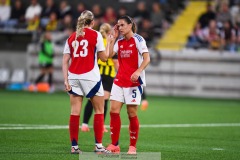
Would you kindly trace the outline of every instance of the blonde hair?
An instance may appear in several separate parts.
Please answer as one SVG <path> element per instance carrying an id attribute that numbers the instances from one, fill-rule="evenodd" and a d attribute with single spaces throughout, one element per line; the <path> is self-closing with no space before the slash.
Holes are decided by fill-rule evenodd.
<path id="1" fill-rule="evenodd" d="M 111 25 L 107 23 L 103 23 L 100 27 L 100 33 L 102 34 L 103 38 L 106 38 L 108 33 L 109 33 L 111 29 Z"/>
<path id="2" fill-rule="evenodd" d="M 88 25 L 90 25 L 94 18 L 94 16 L 92 12 L 88 10 L 86 10 L 82 12 L 78 19 L 76 27 L 76 35 L 75 40 L 76 40 L 78 36 L 84 36 L 83 28 Z"/>

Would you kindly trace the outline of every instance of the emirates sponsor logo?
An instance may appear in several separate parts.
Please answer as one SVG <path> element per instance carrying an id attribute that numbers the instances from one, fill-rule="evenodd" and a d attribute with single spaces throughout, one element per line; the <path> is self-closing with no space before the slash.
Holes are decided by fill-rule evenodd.
<path id="1" fill-rule="evenodd" d="M 133 52 L 132 50 L 121 50 L 120 53 L 121 58 L 129 58 L 130 56 Z"/>

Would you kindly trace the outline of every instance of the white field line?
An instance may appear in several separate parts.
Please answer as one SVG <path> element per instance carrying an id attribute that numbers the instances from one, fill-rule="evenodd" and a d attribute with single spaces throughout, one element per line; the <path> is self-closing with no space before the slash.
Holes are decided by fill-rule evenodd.
<path id="1" fill-rule="evenodd" d="M 221 148 L 212 148 L 212 150 L 217 151 L 221 151 L 225 149 Z"/>
<path id="2" fill-rule="evenodd" d="M 199 127 L 240 127 L 240 123 L 211 123 L 207 124 L 148 124 L 140 125 L 140 128 L 182 128 Z M 68 129 L 68 125 L 46 125 L 28 124 L 0 124 L 0 130 L 18 130 L 43 129 Z M 130 126 L 126 125 L 122 125 L 121 128 L 127 128 Z M 89 127 L 92 128 L 92 126 Z M 109 128 L 109 126 L 106 127 Z"/>

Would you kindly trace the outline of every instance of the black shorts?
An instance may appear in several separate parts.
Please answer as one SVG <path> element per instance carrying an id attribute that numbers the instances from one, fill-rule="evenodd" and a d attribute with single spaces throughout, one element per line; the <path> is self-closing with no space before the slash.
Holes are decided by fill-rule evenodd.
<path id="1" fill-rule="evenodd" d="M 51 63 L 41 63 L 43 64 L 39 64 L 40 68 L 47 69 L 52 67 L 54 65 Z"/>
<path id="2" fill-rule="evenodd" d="M 101 75 L 102 80 L 103 88 L 105 91 L 111 92 L 113 82 L 114 78 L 106 75 Z"/>

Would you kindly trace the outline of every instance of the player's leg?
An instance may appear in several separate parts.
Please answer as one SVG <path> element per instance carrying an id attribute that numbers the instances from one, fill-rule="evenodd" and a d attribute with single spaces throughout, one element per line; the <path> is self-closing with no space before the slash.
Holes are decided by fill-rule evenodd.
<path id="1" fill-rule="evenodd" d="M 120 113 L 123 103 L 124 103 L 123 90 L 122 88 L 114 84 L 113 84 L 111 92 L 110 100 L 110 121 L 111 139 L 111 143 L 107 148 L 107 150 L 109 150 L 114 153 L 120 153 L 119 140 L 121 126 L 121 122 Z"/>
<path id="2" fill-rule="evenodd" d="M 104 91 L 104 121 L 106 118 L 108 106 L 108 103 L 110 95 L 110 92 L 105 90 Z M 108 131 L 105 125 L 104 124 L 103 132 L 108 132 Z"/>
<path id="3" fill-rule="evenodd" d="M 68 92 L 70 97 L 71 112 L 70 114 L 69 127 L 70 139 L 72 147 L 71 152 L 73 154 L 77 154 L 81 153 L 78 144 L 79 124 L 81 108 L 82 106 L 83 97 L 83 93 L 79 85 L 79 80 L 69 80 L 69 83 L 71 87 L 71 91 Z"/>
<path id="4" fill-rule="evenodd" d="M 53 83 L 53 65 L 52 64 L 48 64 L 48 83 L 50 87 L 49 93 L 53 93 L 55 90 Z"/>
<path id="5" fill-rule="evenodd" d="M 108 102 L 110 97 L 110 93 L 111 91 L 114 78 L 109 75 L 101 75 L 102 79 L 102 82 L 104 90 L 104 121 L 106 118 L 108 106 Z M 105 125 L 104 126 L 103 132 L 108 132 L 108 131 Z"/>
<path id="6" fill-rule="evenodd" d="M 78 141 L 79 127 L 79 123 L 81 107 L 83 98 L 82 96 L 74 95 L 75 94 L 70 94 L 70 95 L 71 113 L 69 123 L 69 127 L 70 139 L 72 147 L 71 153 L 73 154 L 77 154 L 81 152 L 78 146 Z"/>
<path id="7" fill-rule="evenodd" d="M 139 106 L 135 105 L 127 105 L 127 111 L 129 119 L 129 129 L 130 141 L 128 154 L 136 154 L 136 146 L 138 138 L 139 128 L 139 122 L 137 114 L 137 107 Z"/>
<path id="8" fill-rule="evenodd" d="M 102 144 L 103 133 L 104 119 L 104 97 L 102 96 L 93 96 L 91 99 L 95 113 L 94 115 L 94 119 L 93 126 L 95 138 L 95 143 L 96 149 L 95 147 L 95 152 L 105 152 L 105 149 Z"/>
<path id="9" fill-rule="evenodd" d="M 52 64 L 49 64 L 48 71 L 47 69 L 48 73 L 48 83 L 50 87 L 52 86 L 53 82 L 53 77 L 52 76 L 53 72 L 53 68 Z"/>
<path id="10" fill-rule="evenodd" d="M 84 109 L 83 124 L 82 122 L 81 131 L 84 132 L 89 132 L 90 130 L 88 124 L 92 114 L 93 110 L 92 102 L 88 99 L 87 103 Z"/>
<path id="11" fill-rule="evenodd" d="M 120 153 L 119 141 L 121 125 L 121 121 L 120 114 L 121 108 L 123 104 L 124 103 L 115 100 L 111 100 L 110 103 L 110 125 L 111 139 L 111 143 L 107 148 L 107 150 L 111 151 L 113 153 Z"/>
<path id="12" fill-rule="evenodd" d="M 36 84 L 42 81 L 47 71 L 46 70 L 45 66 L 39 66 L 41 67 L 39 76 L 37 78 L 34 83 Z"/>
<path id="13" fill-rule="evenodd" d="M 91 101 L 95 112 L 94 117 L 93 127 L 94 131 L 95 139 L 95 152 L 107 152 L 105 148 L 102 144 L 103 133 L 104 117 L 104 93 L 102 83 L 101 81 L 97 82 L 91 81 L 86 81 L 82 80 L 81 82 L 81 86 L 83 89 L 85 93 L 87 98 L 90 98 Z"/>
<path id="14" fill-rule="evenodd" d="M 124 95 L 127 106 L 127 111 L 129 119 L 129 126 L 130 142 L 129 147 L 128 154 L 136 154 L 136 146 L 138 138 L 139 128 L 139 122 L 137 114 L 138 105 L 139 105 L 141 101 L 141 97 L 142 93 L 143 90 L 141 86 L 137 86 L 139 87 L 135 87 L 125 88 L 124 91 Z"/>

